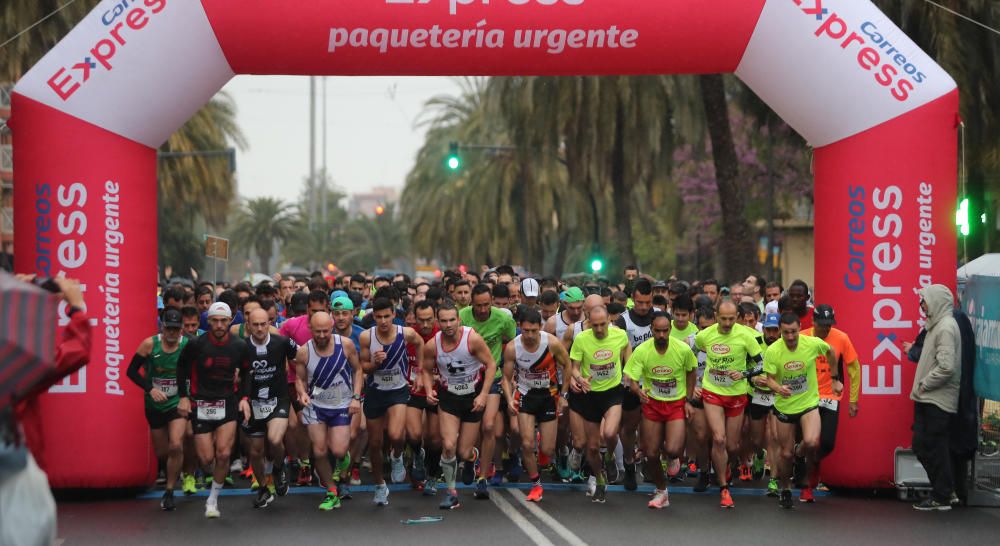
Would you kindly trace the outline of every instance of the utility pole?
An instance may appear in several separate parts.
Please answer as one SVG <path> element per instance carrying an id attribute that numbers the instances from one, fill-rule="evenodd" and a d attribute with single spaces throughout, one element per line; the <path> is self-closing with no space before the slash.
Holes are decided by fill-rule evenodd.
<path id="1" fill-rule="evenodd" d="M 327 77 L 324 76 L 322 80 L 322 152 L 322 182 L 320 191 L 322 191 L 321 200 L 321 212 L 322 226 L 327 226 L 328 196 L 327 179 L 328 175 L 327 166 Z M 327 237 L 324 233 L 324 243 Z"/>
<path id="2" fill-rule="evenodd" d="M 310 212 L 310 228 L 314 228 L 317 214 L 316 183 L 316 173 L 315 169 L 316 165 L 315 151 L 316 147 L 316 87 L 315 76 L 310 76 L 310 132 L 309 171 Z"/>

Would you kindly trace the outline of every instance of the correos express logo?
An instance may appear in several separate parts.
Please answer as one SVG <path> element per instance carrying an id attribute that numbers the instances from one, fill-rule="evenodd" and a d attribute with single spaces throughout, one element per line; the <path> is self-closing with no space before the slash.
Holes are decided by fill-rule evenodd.
<path id="1" fill-rule="evenodd" d="M 793 362 L 788 362 L 783 365 L 784 369 L 788 371 L 798 371 L 802 370 L 805 366 L 803 362 L 799 361 L 791 361 Z"/>
<path id="2" fill-rule="evenodd" d="M 66 101 L 101 68 L 110 72 L 114 67 L 112 60 L 117 53 L 127 45 L 136 32 L 140 31 L 150 24 L 152 16 L 159 14 L 166 8 L 167 0 L 121 0 L 100 16 L 105 30 L 80 61 L 70 66 L 62 66 L 46 81 L 61 100 Z"/>
<path id="3" fill-rule="evenodd" d="M 901 102 L 906 102 L 916 87 L 926 81 L 927 77 L 918 65 L 886 37 L 883 30 L 873 21 L 864 21 L 859 24 L 855 21 L 850 21 L 824 7 L 824 0 L 790 0 L 800 7 L 801 11 L 816 21 L 818 25 L 814 33 L 817 38 L 830 40 L 846 54 L 855 58 L 858 68 L 871 73 L 875 84 L 886 88 L 895 99 Z M 917 48 L 911 46 L 911 53 L 920 53 Z"/>

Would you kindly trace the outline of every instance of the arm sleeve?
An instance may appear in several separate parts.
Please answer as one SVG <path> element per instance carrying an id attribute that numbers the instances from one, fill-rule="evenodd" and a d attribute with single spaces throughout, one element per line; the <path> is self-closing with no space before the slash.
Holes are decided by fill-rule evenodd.
<path id="1" fill-rule="evenodd" d="M 188 387 L 188 382 L 190 378 L 192 364 L 192 360 L 194 355 L 193 343 L 189 342 L 184 346 L 178 359 L 177 368 L 178 397 L 184 398 L 189 396 Z"/>
<path id="2" fill-rule="evenodd" d="M 751 378 L 760 374 L 764 373 L 763 361 L 761 353 L 757 352 L 759 353 L 749 358 L 748 360 L 753 362 L 753 366 L 748 369 L 744 372 L 744 377 Z"/>
<path id="3" fill-rule="evenodd" d="M 850 403 L 857 403 L 859 398 L 860 390 L 860 364 L 857 358 L 847 365 L 847 373 L 850 380 Z"/>
<path id="4" fill-rule="evenodd" d="M 69 323 L 63 332 L 62 337 L 56 348 L 55 367 L 36 382 L 23 396 L 19 396 L 17 400 L 24 400 L 32 398 L 47 391 L 53 385 L 81 368 L 88 363 L 91 350 L 91 343 L 92 339 L 90 323 L 84 311 L 77 311 L 72 314 Z"/>
<path id="5" fill-rule="evenodd" d="M 138 386 L 143 389 L 144 392 L 149 393 L 152 389 L 152 383 L 149 377 L 142 374 L 140 370 L 144 369 L 148 358 L 137 353 L 133 357 L 127 369 L 127 375 L 130 380 Z"/>

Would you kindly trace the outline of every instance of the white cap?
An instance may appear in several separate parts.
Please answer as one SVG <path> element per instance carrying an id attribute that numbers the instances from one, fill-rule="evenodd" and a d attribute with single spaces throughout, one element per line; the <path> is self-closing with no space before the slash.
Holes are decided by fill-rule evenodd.
<path id="1" fill-rule="evenodd" d="M 524 297 L 528 297 L 530 298 L 539 296 L 539 285 L 538 281 L 532 278 L 526 278 L 521 281 L 521 292 Z"/>
<path id="2" fill-rule="evenodd" d="M 219 317 L 232 318 L 232 314 L 230 308 L 226 303 L 222 302 L 214 302 L 210 307 L 207 313 L 207 317 Z"/>
<path id="3" fill-rule="evenodd" d="M 765 314 L 778 313 L 778 300 L 773 301 L 769 302 L 765 305 Z"/>

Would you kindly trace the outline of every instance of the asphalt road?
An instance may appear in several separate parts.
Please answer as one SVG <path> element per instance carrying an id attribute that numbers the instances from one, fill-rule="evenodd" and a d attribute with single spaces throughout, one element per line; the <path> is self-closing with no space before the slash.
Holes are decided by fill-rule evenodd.
<path id="1" fill-rule="evenodd" d="M 221 520 L 204 519 L 204 495 L 178 499 L 176 512 L 160 512 L 156 493 L 130 500 L 94 502 L 62 502 L 59 506 L 59 537 L 64 545 L 188 544 L 253 545 L 315 544 L 324 541 L 409 545 L 471 544 L 475 546 L 500 545 L 593 545 L 674 543 L 687 544 L 773 544 L 777 541 L 810 545 L 837 544 L 995 544 L 1000 522 L 1000 509 L 966 508 L 948 512 L 920 513 L 901 501 L 825 495 L 814 504 L 797 504 L 793 510 L 782 510 L 759 489 L 734 489 L 735 510 L 719 509 L 716 489 L 699 495 L 684 487 L 672 488 L 671 507 L 659 511 L 646 508 L 649 486 L 628 494 L 619 487 L 610 488 L 606 504 L 593 504 L 577 486 L 547 486 L 544 500 L 538 505 L 524 501 L 525 485 L 491 490 L 491 501 L 473 500 L 470 490 L 461 490 L 462 507 L 451 512 L 437 509 L 442 494 L 429 499 L 405 486 L 393 486 L 389 507 L 373 506 L 370 486 L 363 488 L 339 510 L 321 513 L 316 508 L 323 494 L 316 488 L 298 488 L 261 511 L 252 508 L 252 497 L 247 490 L 226 490 L 220 500 Z M 404 525 L 401 521 L 422 516 L 444 516 L 441 522 L 416 525 Z"/>

